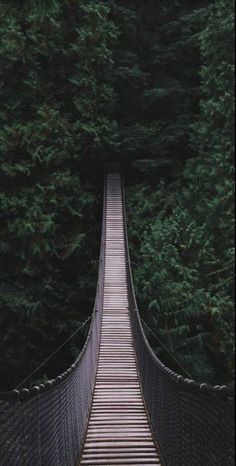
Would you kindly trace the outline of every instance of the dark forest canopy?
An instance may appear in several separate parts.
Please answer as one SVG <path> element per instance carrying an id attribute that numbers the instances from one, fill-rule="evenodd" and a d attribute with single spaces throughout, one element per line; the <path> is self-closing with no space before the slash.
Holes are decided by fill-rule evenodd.
<path id="1" fill-rule="evenodd" d="M 233 145 L 234 97 L 234 0 L 161 1 L 157 0 L 70 1 L 66 0 L 47 2 L 14 0 L 0 3 L 0 225 L 0 389 L 13 388 L 73 332 L 92 310 L 96 286 L 101 222 L 101 207 L 104 164 L 109 160 L 120 160 L 125 170 L 128 188 L 127 197 L 130 243 L 137 296 L 142 315 L 151 328 L 195 379 L 217 383 L 232 383 L 234 376 L 234 149 Z M 56 375 L 66 367 L 80 350 L 85 335 L 79 335 L 64 351 L 38 374 L 38 378 Z M 153 338 L 148 335 L 161 358 L 176 369 Z"/>
<path id="2" fill-rule="evenodd" d="M 56 0 L 2 0 L 1 2 L 3 6 L 7 5 L 9 9 L 12 13 L 12 8 L 23 9 L 27 11 L 29 13 L 33 11 L 37 12 L 42 11 L 45 13 L 49 13 L 51 11 L 55 8 L 59 6 L 60 2 Z"/>

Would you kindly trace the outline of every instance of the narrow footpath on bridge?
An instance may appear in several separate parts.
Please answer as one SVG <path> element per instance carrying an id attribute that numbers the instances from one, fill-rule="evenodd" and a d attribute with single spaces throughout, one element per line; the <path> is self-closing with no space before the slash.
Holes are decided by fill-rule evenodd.
<path id="1" fill-rule="evenodd" d="M 132 335 L 128 299 L 124 226 L 121 176 L 117 174 L 110 174 L 107 178 L 106 203 L 105 276 L 102 325 L 98 367 L 95 388 L 89 422 L 80 465 L 105 465 L 109 466 L 118 465 L 161 465 L 157 448 L 151 430 L 143 399 L 138 373 Z"/>

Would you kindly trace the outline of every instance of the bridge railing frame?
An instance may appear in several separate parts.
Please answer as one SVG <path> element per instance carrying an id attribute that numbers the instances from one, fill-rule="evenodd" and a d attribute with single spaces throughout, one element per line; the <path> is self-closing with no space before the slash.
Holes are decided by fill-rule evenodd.
<path id="1" fill-rule="evenodd" d="M 75 464 L 81 453 L 87 427 L 88 419 L 94 390 L 101 330 L 104 282 L 106 223 L 106 181 L 105 179 L 103 214 L 103 223 L 97 292 L 91 325 L 85 345 L 79 357 L 69 369 L 55 379 L 30 389 L 15 390 L 7 393 L 0 393 L 0 466 L 49 466 L 66 466 Z M 198 384 L 192 380 L 186 379 L 167 368 L 157 357 L 152 350 L 145 335 L 139 314 L 134 290 L 129 253 L 124 189 L 123 185 L 124 230 L 126 247 L 128 291 L 133 335 L 139 372 L 144 397 L 154 432 L 167 466 L 234 466 L 234 427 L 233 394 L 225 387 L 213 387 L 206 384 Z"/>
<path id="2" fill-rule="evenodd" d="M 151 422 L 154 434 L 160 448 L 162 456 L 166 466 L 235 466 L 235 440 L 234 433 L 235 429 L 234 414 L 234 392 L 225 386 L 212 386 L 208 384 L 199 384 L 193 380 L 187 379 L 171 370 L 162 363 L 152 349 L 148 341 L 143 328 L 137 304 L 133 282 L 128 239 L 127 220 L 125 201 L 124 178 L 122 183 L 123 199 L 124 227 L 127 266 L 128 292 L 133 336 L 140 379 L 144 398 Z"/>
<path id="3" fill-rule="evenodd" d="M 104 287 L 106 224 L 106 181 L 104 187 L 103 216 L 99 268 L 99 273 L 95 303 L 90 327 L 84 347 L 76 361 L 63 373 L 56 378 L 38 386 L 34 386 L 29 389 L 13 390 L 9 392 L 0 392 L 0 466 L 61 466 L 76 465 L 81 454 L 86 433 L 95 384 L 100 343 Z"/>

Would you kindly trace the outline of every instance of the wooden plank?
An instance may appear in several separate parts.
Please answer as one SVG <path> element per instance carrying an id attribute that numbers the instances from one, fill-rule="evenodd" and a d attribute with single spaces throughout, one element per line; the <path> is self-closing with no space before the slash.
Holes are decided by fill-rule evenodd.
<path id="1" fill-rule="evenodd" d="M 96 459 L 94 458 L 101 459 L 110 459 L 108 460 L 115 459 L 122 459 L 126 458 L 128 459 L 132 458 L 133 459 L 135 458 L 139 460 L 144 457 L 145 458 L 155 458 L 155 450 L 152 452 L 148 451 L 140 452 L 142 451 L 136 452 L 125 452 L 121 453 L 113 452 L 94 453 L 93 452 L 91 453 L 89 452 L 84 455 L 84 459 Z"/>
<path id="2" fill-rule="evenodd" d="M 138 462 L 137 459 L 113 459 L 112 461 L 112 465 L 111 465 L 110 461 L 108 464 L 107 460 L 101 460 L 97 459 L 93 460 L 89 459 L 90 460 L 82 460 L 81 465 L 94 465 L 99 466 L 99 465 L 114 466 L 118 464 L 124 466 L 128 466 L 131 464 L 138 466 L 147 466 L 160 465 L 159 461 L 155 459 L 154 460 L 148 459 L 144 459 L 143 457 L 142 462 Z"/>

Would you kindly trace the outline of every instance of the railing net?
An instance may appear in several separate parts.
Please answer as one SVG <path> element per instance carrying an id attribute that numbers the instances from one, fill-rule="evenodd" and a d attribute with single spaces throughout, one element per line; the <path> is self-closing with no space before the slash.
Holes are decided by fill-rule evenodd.
<path id="1" fill-rule="evenodd" d="M 0 395 L 0 466 L 75 466 L 81 453 L 94 389 L 98 358 L 98 351 L 100 339 L 104 284 L 106 191 L 105 189 L 104 202 L 103 227 L 98 284 L 95 307 L 90 330 L 85 346 L 78 360 L 63 374 L 55 380 L 29 390 L 23 390 Z M 226 388 L 201 386 L 174 373 L 158 360 L 149 346 L 141 324 L 134 293 L 129 255 L 125 211 L 124 207 L 127 262 L 127 278 L 132 327 L 139 372 L 147 407 L 155 436 L 158 441 L 166 466 L 231 466 L 235 465 L 234 446 L 234 416 L 233 403 Z"/>
<path id="2" fill-rule="evenodd" d="M 129 300 L 133 335 L 139 373 L 146 405 L 149 414 L 155 437 L 158 442 L 163 457 L 163 461 L 166 466 L 235 466 L 234 425 L 234 408 L 233 395 L 224 387 L 212 387 L 205 384 L 200 385 L 191 380 L 185 379 L 167 368 L 154 354 L 146 338 L 141 322 L 135 296 L 130 263 L 125 206 L 124 210 L 127 264 L 127 273 Z"/>
<path id="3" fill-rule="evenodd" d="M 75 466 L 80 456 L 87 427 L 90 408 L 94 389 L 98 358 L 101 328 L 104 282 L 105 240 L 105 208 L 106 204 L 104 201 L 103 223 L 98 284 L 95 305 L 90 330 L 84 348 L 77 361 L 63 374 L 56 379 L 38 387 L 34 387 L 30 390 L 25 389 L 4 394 L 0 393 L 0 466 Z"/>

